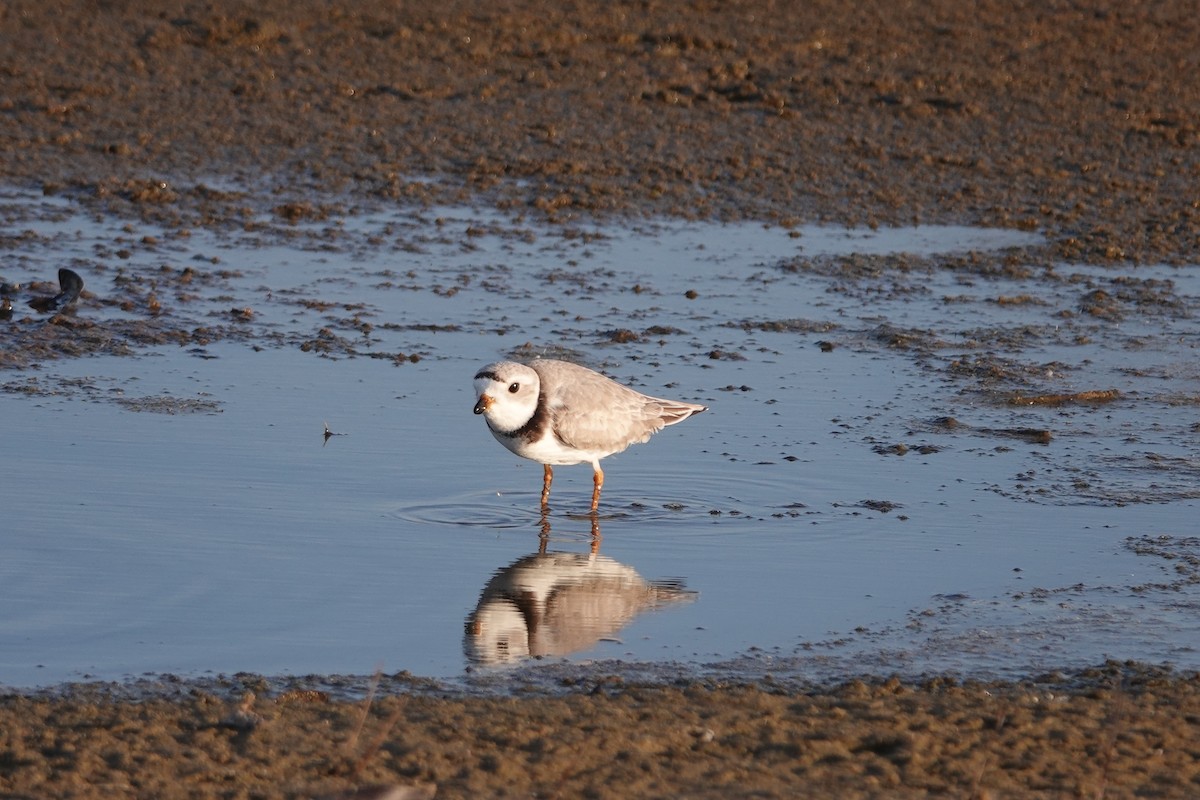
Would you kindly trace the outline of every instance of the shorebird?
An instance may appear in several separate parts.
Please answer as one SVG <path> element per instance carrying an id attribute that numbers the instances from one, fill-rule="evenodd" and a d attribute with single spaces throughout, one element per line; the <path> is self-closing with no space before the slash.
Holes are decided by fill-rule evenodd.
<path id="1" fill-rule="evenodd" d="M 30 300 L 27 304 L 39 312 L 59 311 L 75 302 L 79 297 L 83 287 L 83 280 L 77 273 L 67 268 L 60 268 L 57 273 L 61 291 L 56 295 L 51 297 L 37 297 Z"/>
<path id="2" fill-rule="evenodd" d="M 473 413 L 483 415 L 493 436 L 514 454 L 544 465 L 541 505 L 547 507 L 553 475 L 552 466 L 590 463 L 594 469 L 591 511 L 597 512 L 604 476 L 599 459 L 623 451 L 632 444 L 644 442 L 663 427 L 679 423 L 694 414 L 707 410 L 706 406 L 651 397 L 624 386 L 593 370 L 566 361 L 539 359 L 526 364 L 507 361 L 494 363 L 479 370 L 473 379 L 478 398 Z"/>

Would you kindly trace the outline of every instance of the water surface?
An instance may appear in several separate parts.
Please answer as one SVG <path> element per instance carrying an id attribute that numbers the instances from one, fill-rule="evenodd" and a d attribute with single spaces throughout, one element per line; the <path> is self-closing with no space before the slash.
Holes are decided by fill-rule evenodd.
<path id="1" fill-rule="evenodd" d="M 185 237 L 77 214 L 66 202 L 10 195 L 10 234 L 31 231 L 5 269 L 8 280 L 47 280 L 64 261 L 83 275 L 90 294 L 74 313 L 84 319 L 138 318 L 140 308 L 106 303 L 128 275 L 217 275 L 182 288 L 156 287 L 167 315 L 214 331 L 213 342 L 134 348 L 129 355 L 46 361 L 0 374 L 6 450 L 0 588 L 0 683 L 16 687 L 150 674 L 411 672 L 441 678 L 487 675 L 539 655 L 541 665 L 616 660 L 755 677 L 768 670 L 822 678 L 848 671 L 1012 675 L 1123 657 L 1200 668 L 1194 534 L 1200 382 L 1192 320 L 1200 290 L 1195 271 L 1146 266 L 1113 272 L 1040 264 L 1036 234 L 963 228 L 853 230 L 677 223 L 561 229 L 465 209 L 373 212 L 286 230 L 267 225 L 236 235 L 195 230 Z M 471 413 L 474 369 L 510 353 L 572 357 L 648 392 L 708 404 L 712 409 L 607 462 L 601 518 L 585 516 L 592 478 L 586 466 L 557 469 L 551 515 L 538 514 L 541 468 L 501 449 Z M 1116 389 L 1109 402 L 1020 405 L 1013 396 Z M 1112 314 L 1085 311 L 1098 290 L 1111 300 Z M 49 324 L 23 309 L 12 324 Z"/>

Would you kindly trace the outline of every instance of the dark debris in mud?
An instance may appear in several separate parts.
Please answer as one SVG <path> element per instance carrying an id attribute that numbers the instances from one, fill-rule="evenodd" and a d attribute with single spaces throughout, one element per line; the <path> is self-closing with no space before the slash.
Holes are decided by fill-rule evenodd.
<path id="1" fill-rule="evenodd" d="M 882 323 L 866 333 L 869 339 L 890 349 L 926 351 L 935 351 L 946 347 L 950 344 L 941 338 L 937 332 L 929 329 L 905 328 L 888 323 Z"/>
<path id="2" fill-rule="evenodd" d="M 952 379 L 966 379 L 970 381 L 972 390 L 990 397 L 996 402 L 1005 402 L 1013 387 L 1025 388 L 1042 386 L 1045 381 L 1055 375 L 1066 371 L 1066 366 L 1060 362 L 1033 364 L 987 352 L 964 354 L 948 362 L 945 373 Z"/>
<path id="3" fill-rule="evenodd" d="M 1091 592 L 1098 591 L 1128 593 L 1139 596 L 1154 593 L 1169 596 L 1200 584 L 1200 538 L 1192 536 L 1142 534 L 1125 538 L 1121 545 L 1124 550 L 1153 561 L 1164 576 L 1160 581 L 1138 581 L 1122 586 L 1092 586 L 1081 583 L 1049 589 L 1039 587 L 1012 593 L 1012 599 L 1040 602 L 1053 601 L 1066 595 L 1082 597 Z M 1185 599 L 1179 607 L 1194 611 L 1195 603 L 1190 599 Z"/>
<path id="4" fill-rule="evenodd" d="M 514 348 L 508 353 L 509 357 L 515 360 L 532 360 L 536 358 L 549 358 L 568 361 L 579 364 L 588 365 L 589 357 L 582 351 L 562 345 L 537 345 L 527 342 L 518 347 Z"/>
<path id="5" fill-rule="evenodd" d="M 919 443 L 910 445 L 903 442 L 899 442 L 891 444 L 875 444 L 871 449 L 879 455 L 887 455 L 904 456 L 910 453 L 915 453 L 921 455 L 931 455 L 941 452 L 945 448 L 929 443 Z"/>
<path id="6" fill-rule="evenodd" d="M 794 319 L 756 320 L 747 319 L 738 321 L 731 321 L 723 323 L 727 327 L 739 328 L 746 331 L 758 330 L 768 332 L 808 334 L 817 333 L 825 333 L 841 328 L 839 324 L 827 321 L 803 319 L 798 318 Z"/>
<path id="7" fill-rule="evenodd" d="M 116 403 L 127 410 L 135 412 L 170 414 L 169 415 L 198 413 L 209 414 L 219 413 L 221 409 L 221 403 L 215 400 L 207 398 L 183 398 L 164 395 L 137 397 L 122 397 L 115 399 Z"/>
<path id="8" fill-rule="evenodd" d="M 1177 592 L 1200 583 L 1200 537 L 1190 536 L 1144 535 L 1125 538 L 1124 547 L 1137 555 L 1159 560 L 1159 565 L 1168 577 L 1163 581 L 1140 584 L 1133 587 L 1133 592 L 1164 591 Z"/>
<path id="9" fill-rule="evenodd" d="M 967 424 L 953 417 L 938 417 L 928 422 L 929 430 L 948 432 L 968 433 L 979 436 L 1017 439 L 1032 443 L 1046 444 L 1053 440 L 1054 436 L 1053 432 L 1047 429 L 1028 427 L 1006 427 L 1002 428 Z"/>
<path id="10" fill-rule="evenodd" d="M 222 403 L 203 392 L 194 398 L 168 395 L 151 395 L 139 396 L 130 394 L 128 386 L 105 377 L 69 377 L 53 375 L 35 375 L 0 383 L 0 392 L 40 398 L 68 397 L 81 398 L 90 402 L 113 403 L 129 411 L 168 414 L 208 414 L 221 413 Z"/>
<path id="11" fill-rule="evenodd" d="M 1105 280 L 1102 286 L 1089 290 L 1080 297 L 1077 310 L 1082 314 L 1110 322 L 1122 322 L 1133 312 L 1141 316 L 1187 318 L 1191 315 L 1188 301 L 1176 294 L 1174 281 L 1158 279 L 1145 279 L 1129 275 L 1124 275 Z"/>
<path id="12" fill-rule="evenodd" d="M 45 361 L 101 355 L 129 356 L 145 348 L 164 345 L 204 345 L 224 339 L 246 340 L 251 332 L 227 323 L 249 321 L 254 316 L 243 309 L 224 315 L 216 325 L 205 321 L 206 301 L 230 291 L 230 282 L 243 276 L 237 270 L 178 267 L 163 263 L 155 269 L 141 270 L 121 266 L 111 267 L 103 261 L 82 262 L 74 260 L 75 271 L 83 273 L 87 287 L 69 307 L 55 312 L 21 311 L 0 323 L 0 369 L 25 368 Z M 17 287 L 13 297 L 39 296 L 58 288 L 46 281 L 33 281 L 23 287 Z"/>
<path id="13" fill-rule="evenodd" d="M 903 508 L 902 504 L 892 501 L 876 499 L 866 499 L 856 503 L 835 503 L 834 507 L 860 508 L 878 512 L 882 514 L 887 514 L 898 509 Z"/>
<path id="14" fill-rule="evenodd" d="M 1032 395 L 1018 394 L 1014 395 L 1008 399 L 1008 404 L 1023 406 L 1059 406 L 1081 404 L 1102 404 L 1112 402 L 1120 398 L 1120 392 L 1115 389 L 1105 389 L 1103 390 L 1088 390 L 1077 392 L 1061 394 Z"/>
<path id="15" fill-rule="evenodd" d="M 0 330 L 0 368 L 24 368 L 45 360 L 101 355 L 127 356 L 146 346 L 168 344 L 184 345 L 209 339 L 195 331 L 173 330 L 149 321 L 127 321 L 102 323 L 69 314 L 58 314 L 44 320 L 25 318 L 13 321 Z"/>

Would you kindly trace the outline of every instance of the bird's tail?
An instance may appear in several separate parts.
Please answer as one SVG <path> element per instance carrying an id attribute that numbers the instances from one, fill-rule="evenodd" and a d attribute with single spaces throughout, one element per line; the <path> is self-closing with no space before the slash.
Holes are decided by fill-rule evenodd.
<path id="1" fill-rule="evenodd" d="M 683 421 L 693 415 L 707 410 L 707 406 L 682 402 L 659 400 L 662 410 L 661 417 L 665 426 L 669 426 Z"/>

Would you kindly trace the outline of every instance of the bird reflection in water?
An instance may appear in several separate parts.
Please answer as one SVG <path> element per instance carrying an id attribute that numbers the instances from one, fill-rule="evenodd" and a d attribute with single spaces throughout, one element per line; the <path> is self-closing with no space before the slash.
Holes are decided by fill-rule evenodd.
<path id="1" fill-rule="evenodd" d="M 591 543 L 589 553 L 549 552 L 550 524 L 547 515 L 543 515 L 539 550 L 499 570 L 484 588 L 477 606 L 467 620 L 463 647 L 470 663 L 490 666 L 516 663 L 526 659 L 565 655 L 587 649 L 615 635 L 637 615 L 660 607 L 693 600 L 697 593 L 685 588 L 681 579 L 647 581 L 632 568 L 598 553 L 600 540 L 599 520 L 594 513 L 591 517 Z"/>

